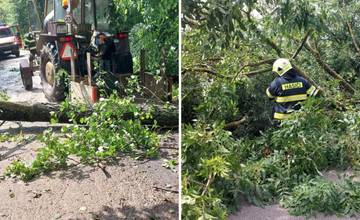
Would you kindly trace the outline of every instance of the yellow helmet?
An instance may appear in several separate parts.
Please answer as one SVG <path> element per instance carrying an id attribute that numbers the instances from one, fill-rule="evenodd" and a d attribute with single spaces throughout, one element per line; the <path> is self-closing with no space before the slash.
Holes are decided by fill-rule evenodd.
<path id="1" fill-rule="evenodd" d="M 275 61 L 273 65 L 272 71 L 276 73 L 280 76 L 284 75 L 287 72 L 291 69 L 292 69 L 292 66 L 289 60 L 284 58 L 280 58 Z"/>

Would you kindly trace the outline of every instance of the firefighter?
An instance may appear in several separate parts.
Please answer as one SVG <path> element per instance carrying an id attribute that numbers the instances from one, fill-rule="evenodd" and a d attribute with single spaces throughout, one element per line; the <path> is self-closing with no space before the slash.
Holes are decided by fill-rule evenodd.
<path id="1" fill-rule="evenodd" d="M 32 55 L 35 55 L 36 53 L 36 48 L 37 50 L 36 44 L 36 40 L 34 35 L 30 30 L 30 33 L 25 34 L 24 39 L 24 45 L 25 49 L 28 49 Z"/>
<path id="2" fill-rule="evenodd" d="M 293 67 L 288 59 L 280 58 L 274 62 L 272 71 L 278 75 L 278 77 L 274 79 L 266 91 L 267 96 L 271 99 L 275 101 L 275 105 L 273 111 L 273 118 L 279 121 L 283 120 L 288 118 L 291 113 L 301 108 L 300 102 L 304 101 L 310 96 L 316 96 L 318 92 L 318 89 L 312 85 L 305 79 L 297 74 Z"/>

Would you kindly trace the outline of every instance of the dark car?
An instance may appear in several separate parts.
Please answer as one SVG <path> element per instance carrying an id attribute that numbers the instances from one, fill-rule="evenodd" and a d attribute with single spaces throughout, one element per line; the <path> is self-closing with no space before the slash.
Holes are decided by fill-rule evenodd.
<path id="1" fill-rule="evenodd" d="M 14 35 L 10 27 L 8 26 L 3 25 L 1 26 L 0 27 L 0 56 L 7 56 L 11 54 L 16 55 L 14 56 L 18 57 L 20 56 L 20 52 L 21 42 L 20 37 L 16 35 Z"/>

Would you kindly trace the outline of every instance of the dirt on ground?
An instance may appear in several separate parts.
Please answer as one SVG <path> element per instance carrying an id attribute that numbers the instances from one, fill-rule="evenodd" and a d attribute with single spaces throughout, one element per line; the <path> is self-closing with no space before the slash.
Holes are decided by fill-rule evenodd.
<path id="1" fill-rule="evenodd" d="M 178 176 L 179 170 L 170 170 L 163 166 L 165 159 L 178 159 L 178 150 L 179 136 L 176 131 L 163 136 L 160 148 L 160 158 L 153 160 L 140 161 L 127 156 L 119 157 L 116 164 L 107 165 L 106 170 L 111 176 L 106 176 L 101 168 L 80 165 L 74 166 L 66 170 L 55 171 L 37 178 L 30 182 L 26 183 L 15 178 L 0 178 L 0 219 L 23 220 L 41 220 L 62 219 L 66 220 L 75 219 L 83 220 L 92 219 L 106 220 L 119 219 L 178 219 L 178 201 L 179 193 Z M 62 125 L 52 125 L 46 123 L 7 122 L 0 127 L 0 134 L 7 132 L 13 134 L 22 133 L 24 138 L 10 142 L 0 143 L 0 176 L 3 175 L 5 169 L 13 160 L 22 159 L 29 163 L 34 159 L 36 152 L 42 145 L 36 138 L 45 130 L 51 127 L 56 131 L 60 129 Z M 10 97 L 10 101 L 31 103 L 38 102 L 47 102 L 41 90 L 40 77 L 34 76 L 34 91 L 26 92 L 22 86 L 18 65 L 18 59 L 11 59 L 0 60 L 0 90 L 5 90 Z"/>

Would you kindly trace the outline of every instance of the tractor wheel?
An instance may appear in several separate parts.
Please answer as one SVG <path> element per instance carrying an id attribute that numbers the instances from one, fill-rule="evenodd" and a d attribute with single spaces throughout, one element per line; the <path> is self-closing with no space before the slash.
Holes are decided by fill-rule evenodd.
<path id="1" fill-rule="evenodd" d="M 65 76 L 59 73 L 59 69 L 61 68 L 59 59 L 58 50 L 55 44 L 49 43 L 45 46 L 44 46 L 41 52 L 40 71 L 41 80 L 44 94 L 45 94 L 46 98 L 50 101 L 56 102 L 65 100 L 65 93 L 67 89 L 66 81 L 65 80 Z"/>

